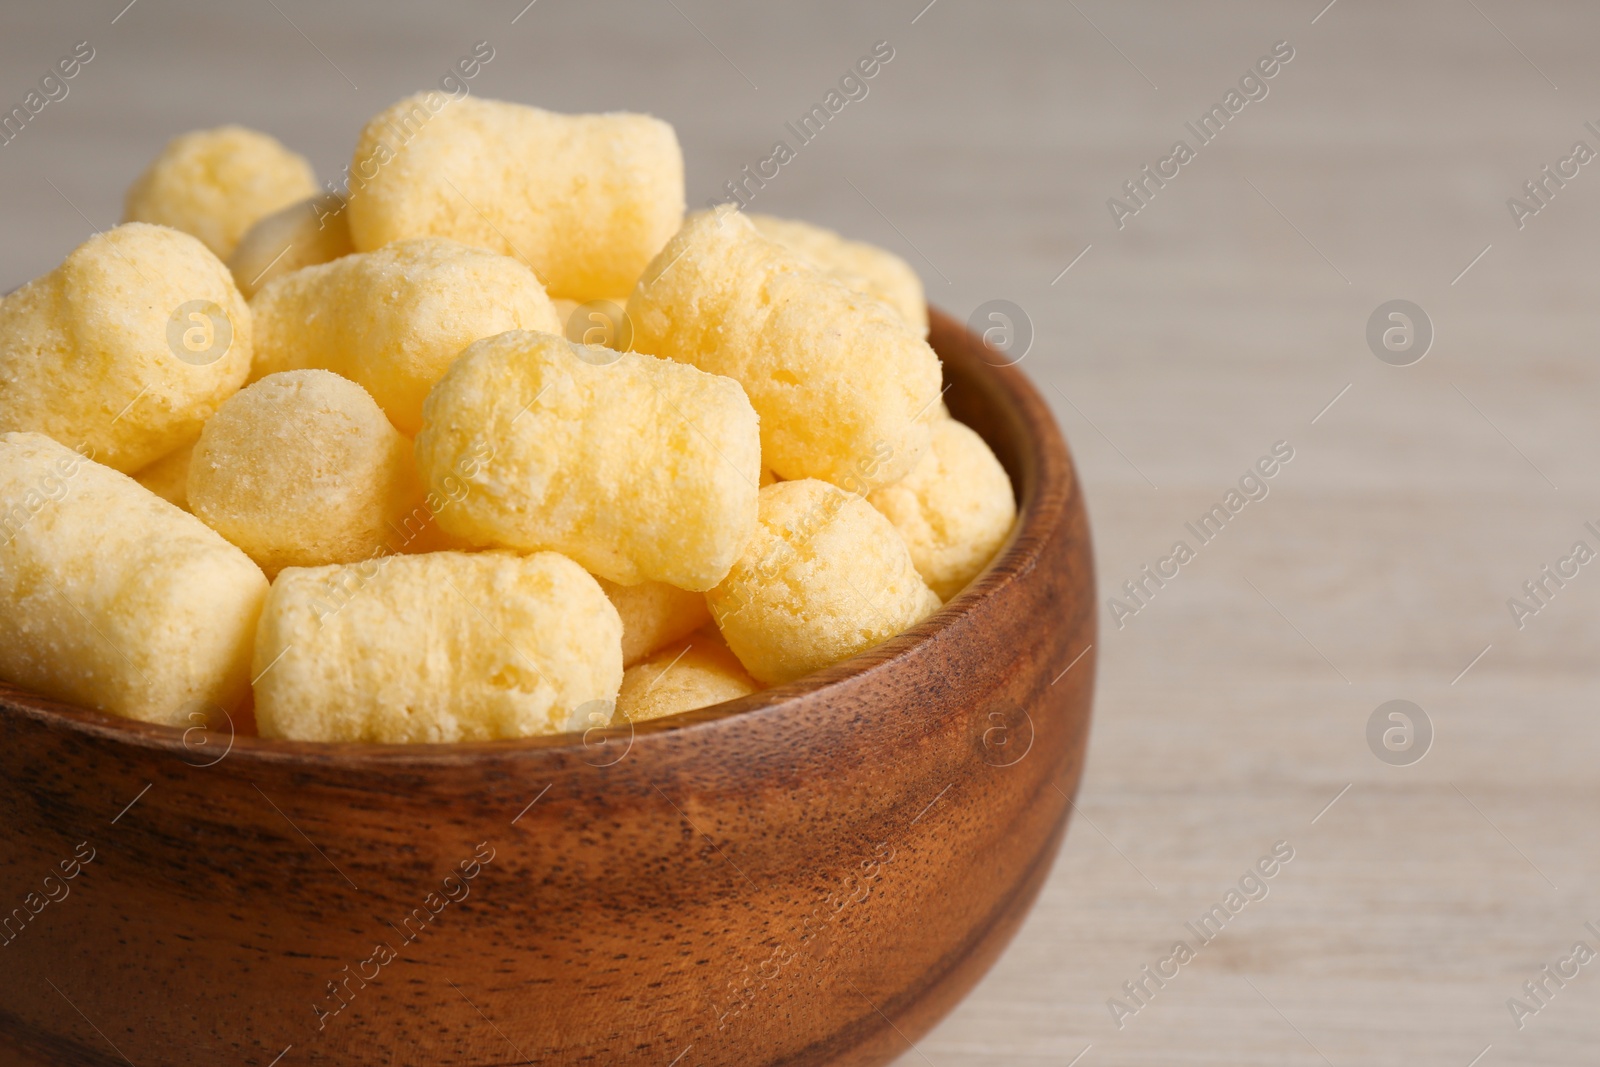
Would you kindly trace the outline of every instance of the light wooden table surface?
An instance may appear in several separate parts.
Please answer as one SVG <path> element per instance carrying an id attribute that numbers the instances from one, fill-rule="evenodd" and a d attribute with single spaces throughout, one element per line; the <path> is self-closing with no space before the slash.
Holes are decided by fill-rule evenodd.
<path id="1" fill-rule="evenodd" d="M 1050 397 L 1075 447 L 1094 519 L 1103 597 L 1156 561 L 1278 441 L 1295 457 L 1121 629 L 1106 610 L 1090 766 L 1065 851 L 1031 918 L 996 969 L 950 1018 L 906 1053 L 903 1064 L 1572 1065 L 1600 1058 L 1600 960 L 1582 968 L 1518 1029 L 1506 1002 L 1600 927 L 1599 563 L 1583 567 L 1519 630 L 1506 602 L 1580 540 L 1600 550 L 1600 428 L 1594 304 L 1600 163 L 1580 167 L 1519 230 L 1506 201 L 1600 126 L 1600 13 L 1587 5 L 1478 0 L 1183 4 L 981 4 L 965 0 L 767 5 L 651 0 L 624 5 L 548 0 L 443 5 L 187 4 L 101 0 L 0 13 L 0 100 L 9 108 L 60 54 L 88 39 L 96 58 L 0 155 L 0 291 L 48 269 L 91 231 L 117 221 L 123 187 L 170 134 L 233 120 L 274 132 L 335 176 L 363 119 L 404 92 L 431 84 L 479 39 L 497 50 L 473 91 L 564 110 L 649 109 L 675 123 L 688 154 L 690 200 L 701 203 L 774 141 L 880 39 L 895 58 L 758 197 L 755 208 L 817 220 L 900 251 L 924 274 L 932 301 L 964 317 L 992 298 L 1024 308 L 1035 337 L 1023 364 Z M 1120 230 L 1106 202 L 1181 136 L 1280 40 L 1294 58 Z M 1106 1003 L 1159 959 L 1279 840 L 1295 853 L 1254 901 L 1119 1028 Z M 1369 315 L 1392 298 L 1420 304 L 1436 332 L 1426 359 L 1405 368 L 1381 363 L 1364 339 Z M 1427 757 L 1407 767 L 1380 762 L 1365 739 L 1369 716 L 1392 698 L 1419 704 L 1435 732 Z"/>

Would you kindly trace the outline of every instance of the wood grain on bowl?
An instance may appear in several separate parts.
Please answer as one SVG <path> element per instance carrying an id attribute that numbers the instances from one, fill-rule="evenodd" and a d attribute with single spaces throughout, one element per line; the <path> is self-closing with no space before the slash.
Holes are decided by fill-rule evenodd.
<path id="1" fill-rule="evenodd" d="M 1088 525 L 1068 453 L 1045 405 L 1021 373 L 946 316 L 935 313 L 931 340 L 945 362 L 948 407 L 989 441 L 1019 491 L 1019 526 L 993 566 L 930 620 L 865 655 L 798 682 L 679 717 L 585 735 L 454 746 L 312 745 L 130 723 L 0 687 L 0 1048 L 5 1063 L 58 1067 L 124 1064 L 378 1065 L 603 1064 L 883 1064 L 904 1051 L 978 980 L 1017 928 L 1053 862 L 1080 777 L 1095 671 L 1094 591 Z"/>

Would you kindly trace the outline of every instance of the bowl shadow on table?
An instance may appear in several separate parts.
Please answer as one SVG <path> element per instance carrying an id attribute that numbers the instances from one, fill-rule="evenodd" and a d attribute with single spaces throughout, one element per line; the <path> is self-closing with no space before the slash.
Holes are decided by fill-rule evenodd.
<path id="1" fill-rule="evenodd" d="M 1096 666 L 1093 570 L 1086 515 L 1069 455 L 1046 406 L 1022 373 L 947 316 L 934 312 L 931 340 L 944 361 L 949 410 L 987 439 L 1019 491 L 1019 524 L 991 568 L 929 620 L 870 652 L 798 682 L 670 719 L 579 735 L 462 745 L 370 746 L 296 743 L 132 723 L 0 687 L 0 942 L 11 964 L 0 973 L 0 1045 L 13 1065 L 242 1063 L 491 1065 L 513 1063 L 884 1064 L 905 1051 L 973 986 L 1015 933 L 1054 861 L 1080 777 Z M 94 859 L 73 861 L 80 842 Z"/>

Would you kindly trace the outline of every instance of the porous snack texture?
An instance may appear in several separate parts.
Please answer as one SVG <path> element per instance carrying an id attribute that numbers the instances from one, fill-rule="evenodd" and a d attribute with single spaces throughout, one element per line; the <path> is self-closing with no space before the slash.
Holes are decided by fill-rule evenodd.
<path id="1" fill-rule="evenodd" d="M 323 264 L 354 252 L 342 203 L 336 197 L 325 195 L 297 202 L 259 220 L 247 232 L 226 261 L 240 292 L 248 299 L 271 281 L 305 267 Z"/>
<path id="2" fill-rule="evenodd" d="M 709 627 L 688 638 L 673 641 L 642 662 L 626 669 L 616 703 L 615 718 L 618 722 L 641 722 L 720 703 L 757 691 L 761 687 L 744 669 L 714 627 Z"/>
<path id="3" fill-rule="evenodd" d="M 442 527 L 473 545 L 561 551 L 595 574 L 624 585 L 653 580 L 700 592 L 717 584 L 729 571 L 756 523 L 760 452 L 758 419 L 738 382 L 679 363 L 570 342 L 550 334 L 511 331 L 470 345 L 430 394 L 415 451 L 426 486 L 436 492 L 469 456 L 486 454 L 458 504 L 439 513 Z"/>
<path id="4" fill-rule="evenodd" d="M 905 479 L 871 493 L 867 501 L 890 520 L 905 542 L 918 572 L 942 600 L 949 600 L 983 569 L 1008 536 L 1017 512 L 1009 478 L 983 439 L 963 424 L 947 418 L 934 424 L 930 451 Z"/>
<path id="5" fill-rule="evenodd" d="M 684 590 L 663 582 L 649 581 L 626 587 L 600 577 L 600 585 L 615 606 L 623 623 L 623 657 L 625 666 L 631 666 L 669 643 L 679 641 L 711 621 L 703 593 Z"/>
<path id="6" fill-rule="evenodd" d="M 189 728 L 235 708 L 248 691 L 251 641 L 268 587 L 260 570 L 240 551 L 192 516 L 152 494 L 130 478 L 36 433 L 0 433 L 0 676 L 8 682 L 59 700 L 145 721 Z"/>
<path id="7" fill-rule="evenodd" d="M 190 132 L 172 139 L 129 189 L 125 199 L 124 222 L 145 222 L 169 226 L 199 238 L 218 258 L 227 259 L 241 238 L 258 220 L 317 192 L 315 174 L 307 160 L 267 134 L 234 125 Z"/>
<path id="8" fill-rule="evenodd" d="M 740 661 L 754 678 L 769 685 L 787 682 L 871 648 L 924 619 L 941 604 L 917 573 L 904 543 L 889 521 L 861 498 L 813 478 L 779 483 L 760 490 L 760 516 L 757 529 L 729 576 L 706 596 L 717 626 Z"/>
<path id="9" fill-rule="evenodd" d="M 761 416 L 762 460 L 782 480 L 819 478 L 859 493 L 897 480 L 911 470 L 928 447 L 929 425 L 940 393 L 940 363 L 928 344 L 888 305 L 855 290 L 764 237 L 736 210 L 720 208 L 693 215 L 649 266 L 628 301 L 634 348 L 738 380 Z"/>
<path id="10" fill-rule="evenodd" d="M 369 251 L 412 236 L 441 236 L 522 259 L 537 273 L 552 296 L 584 300 L 628 291 L 646 265 L 679 226 L 685 206 L 683 158 L 673 127 L 648 115 L 625 113 L 570 115 L 470 96 L 456 100 L 436 92 L 407 97 L 373 118 L 361 134 L 351 167 L 350 228 L 357 250 Z"/>
<path id="11" fill-rule="evenodd" d="M 924 290 L 919 276 L 902 258 L 872 244 L 847 239 L 829 229 L 802 221 L 752 213 L 747 216 L 762 235 L 794 253 L 814 267 L 824 270 L 854 290 L 874 296 L 893 307 L 920 336 L 926 336 L 929 326 Z"/>
<path id="12" fill-rule="evenodd" d="M 283 571 L 273 583 L 256 637 L 256 718 L 263 736 L 301 740 L 406 743 L 477 741 L 530 736 L 585 728 L 591 711 L 614 700 L 622 678 L 620 618 L 594 579 L 575 563 L 557 553 L 445 552 L 389 557 L 353 564 Z"/>
<path id="13" fill-rule="evenodd" d="M 440 238 L 421 238 L 297 271 L 265 285 L 251 301 L 257 327 L 253 380 L 283 370 L 314 368 L 330 370 L 363 385 L 400 431 L 412 437 L 421 429 L 423 400 L 464 348 L 478 339 L 513 330 L 560 331 L 554 309 L 534 275 L 514 259 Z"/>
<path id="14" fill-rule="evenodd" d="M 123 472 L 138 471 L 196 437 L 204 421 L 245 382 L 251 362 L 251 314 L 223 264 L 195 238 L 166 227 L 133 222 L 91 237 L 54 270 L 0 300 L 0 431 L 42 432 L 71 448 L 84 447 L 97 461 Z"/>
<path id="15" fill-rule="evenodd" d="M 409 440 L 396 431 L 362 386 L 327 371 L 307 370 L 272 374 L 231 397 L 206 425 L 191 455 L 187 495 L 191 512 L 245 552 L 271 577 L 287 566 L 309 567 L 351 562 L 402 548 L 405 518 L 424 503 Z"/>

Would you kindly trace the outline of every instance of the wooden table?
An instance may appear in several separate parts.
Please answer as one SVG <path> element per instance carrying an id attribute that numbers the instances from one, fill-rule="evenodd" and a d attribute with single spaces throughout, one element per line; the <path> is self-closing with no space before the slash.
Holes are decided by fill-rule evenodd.
<path id="1" fill-rule="evenodd" d="M 1195 553 L 1120 627 L 1107 606 L 1097 726 L 1077 820 L 1034 914 L 991 976 L 903 1064 L 1574 1065 L 1600 1056 L 1600 961 L 1584 967 L 1519 1027 L 1506 1003 L 1581 940 L 1599 950 L 1600 858 L 1599 564 L 1584 566 L 1519 625 L 1506 601 L 1600 526 L 1598 319 L 1591 314 L 1600 165 L 1571 164 L 1535 214 L 1521 187 L 1583 142 L 1600 151 L 1595 9 L 1492 0 L 1384 5 L 1358 0 L 1223 4 L 978 4 L 968 0 L 764 7 L 681 0 L 604 4 L 339 5 L 283 0 L 235 11 L 189 2 L 9 9 L 0 38 L 0 99 L 8 107 L 79 40 L 96 56 L 0 155 L 6 236 L 0 290 L 47 270 L 89 232 L 117 221 L 123 188 L 168 135 L 231 120 L 273 131 L 335 176 L 363 119 L 404 92 L 431 84 L 479 39 L 496 49 L 473 91 L 565 110 L 648 109 L 676 123 L 688 155 L 690 199 L 699 204 L 772 147 L 880 39 L 894 57 L 756 197 L 755 209 L 811 218 L 896 249 L 924 274 L 932 301 L 964 316 L 991 299 L 1024 308 L 1034 339 L 1023 364 L 1047 392 L 1076 447 L 1094 518 L 1104 599 L 1188 540 Z M 1420 363 L 1390 366 L 1367 344 L 1368 317 L 1395 298 L 1424 308 L 1436 336 Z M 1368 745 L 1368 719 L 1397 698 L 1423 708 L 1435 736 L 1420 763 L 1384 763 Z M 1282 440 L 1294 454 L 1207 544 L 1187 529 Z M 1294 854 L 1205 945 L 1184 924 L 1199 920 L 1279 841 Z M 1207 144 L 1189 131 L 1280 40 L 1294 51 Z M 1116 222 L 1106 202 L 1136 177 L 1152 195 Z M 1151 180 L 1182 137 L 1194 158 Z M 1180 938 L 1196 951 L 1187 964 L 1165 963 Z M 1149 994 L 1142 1006 L 1122 989 L 1138 979 Z M 1143 966 L 1177 972 L 1157 988 Z"/>

